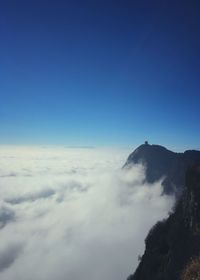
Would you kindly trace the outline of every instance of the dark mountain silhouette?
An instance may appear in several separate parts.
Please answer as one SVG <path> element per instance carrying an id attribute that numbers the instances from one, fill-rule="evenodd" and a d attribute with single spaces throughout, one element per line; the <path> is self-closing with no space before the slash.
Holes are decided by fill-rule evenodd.
<path id="1" fill-rule="evenodd" d="M 134 164 L 143 163 L 146 167 L 146 178 L 147 182 L 152 183 L 164 177 L 163 183 L 163 187 L 164 193 L 169 194 L 175 193 L 178 197 L 182 192 L 184 184 L 184 180 L 186 169 L 187 171 L 188 166 L 192 165 L 195 161 L 200 160 L 200 151 L 192 150 L 185 151 L 184 153 L 177 153 L 169 150 L 162 146 L 158 145 L 150 145 L 146 142 L 137 148 L 134 152 L 130 154 L 123 168 L 129 168 Z"/>
<path id="2" fill-rule="evenodd" d="M 133 275 L 129 276 L 128 280 L 179 280 L 182 271 L 191 258 L 199 257 L 200 253 L 200 164 L 196 164 L 187 171 L 186 176 L 186 188 L 175 209 L 174 213 L 171 214 L 168 219 L 157 223 L 150 231 L 145 241 L 146 247 L 145 252 L 138 267 Z"/>

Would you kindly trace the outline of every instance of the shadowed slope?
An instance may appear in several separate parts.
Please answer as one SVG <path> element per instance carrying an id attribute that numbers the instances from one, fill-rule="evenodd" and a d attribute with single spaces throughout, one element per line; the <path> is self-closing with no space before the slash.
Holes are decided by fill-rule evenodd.
<path id="1" fill-rule="evenodd" d="M 141 163 L 145 165 L 146 169 L 146 178 L 147 182 L 152 183 L 162 178 L 164 179 L 162 184 L 163 184 L 164 193 L 171 194 L 175 193 L 176 196 L 179 196 L 182 192 L 184 185 L 184 177 L 188 166 L 192 165 L 195 161 L 200 160 L 200 151 L 192 150 L 185 151 L 184 153 L 176 153 L 169 150 L 159 145 L 150 145 L 147 143 L 138 147 L 134 152 L 130 154 L 123 168 L 129 168 L 131 165 Z"/>
<path id="2" fill-rule="evenodd" d="M 186 189 L 176 208 L 174 213 L 166 220 L 156 224 L 149 233 L 145 241 L 146 249 L 139 265 L 134 275 L 130 276 L 128 280 L 179 280 L 181 273 L 191 257 L 199 256 L 200 250 L 200 165 L 196 165 L 189 169 L 186 175 Z"/>

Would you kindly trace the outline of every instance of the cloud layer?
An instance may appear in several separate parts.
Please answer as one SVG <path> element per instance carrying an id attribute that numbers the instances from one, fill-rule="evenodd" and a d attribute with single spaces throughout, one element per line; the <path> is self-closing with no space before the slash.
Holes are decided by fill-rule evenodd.
<path id="1" fill-rule="evenodd" d="M 153 185 L 145 184 L 145 169 L 141 166 L 135 166 L 129 171 L 121 170 L 129 151 L 124 150 L 86 149 L 11 147 L 0 147 L 0 235 L 1 241 L 0 250 L 0 280 L 36 280 L 52 280 L 56 279 L 63 280 L 87 280 L 91 279 L 100 280 L 121 280 L 126 278 L 138 264 L 138 255 L 143 253 L 144 247 L 144 239 L 149 229 L 156 221 L 165 217 L 172 206 L 174 199 L 164 196 L 160 196 L 162 190 L 160 181 Z"/>

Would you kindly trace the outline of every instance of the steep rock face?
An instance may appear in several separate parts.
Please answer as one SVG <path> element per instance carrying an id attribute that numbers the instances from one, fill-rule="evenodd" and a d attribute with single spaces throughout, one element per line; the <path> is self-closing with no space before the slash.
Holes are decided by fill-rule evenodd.
<path id="1" fill-rule="evenodd" d="M 167 220 L 157 223 L 149 233 L 145 241 L 146 247 L 145 252 L 138 267 L 133 275 L 128 278 L 128 280 L 179 280 L 183 269 L 191 257 L 200 256 L 200 164 L 197 164 L 189 169 L 186 175 L 186 189 L 177 205 L 173 214 L 171 214 Z"/>
<path id="2" fill-rule="evenodd" d="M 182 192 L 184 184 L 184 179 L 185 173 L 188 167 L 188 166 L 192 165 L 195 161 L 200 160 L 200 151 L 190 150 L 186 151 L 183 153 L 176 153 L 166 149 L 167 148 L 157 145 L 150 145 L 146 143 L 146 144 L 140 146 L 128 157 L 127 161 L 124 166 L 124 168 L 129 168 L 132 164 L 143 163 L 146 167 L 146 176 L 147 182 L 152 183 L 164 177 L 163 184 L 164 193 L 169 194 L 175 193 L 178 197 Z"/>

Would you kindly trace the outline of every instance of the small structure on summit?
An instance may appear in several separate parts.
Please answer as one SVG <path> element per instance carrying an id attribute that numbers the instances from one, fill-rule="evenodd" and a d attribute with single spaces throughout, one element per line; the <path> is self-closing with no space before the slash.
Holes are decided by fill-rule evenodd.
<path id="1" fill-rule="evenodd" d="M 145 141 L 145 145 L 149 145 L 148 141 Z"/>

